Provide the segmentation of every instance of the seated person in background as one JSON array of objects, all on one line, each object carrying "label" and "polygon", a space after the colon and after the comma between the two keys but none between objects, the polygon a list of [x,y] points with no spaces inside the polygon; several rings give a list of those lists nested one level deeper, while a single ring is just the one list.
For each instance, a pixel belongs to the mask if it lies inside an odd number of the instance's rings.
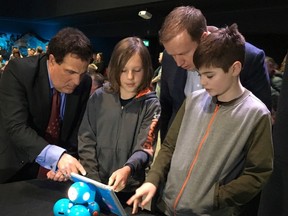
[{"label": "seated person in background", "polygon": [[89,64],[88,69],[88,73],[90,76],[92,80],[92,84],[90,94],[91,96],[95,91],[95,90],[103,86],[103,85],[105,81],[105,79],[103,75],[97,72],[97,70],[94,64]]},{"label": "seated person in background", "polygon": [[12,50],[12,52],[10,56],[9,60],[16,58],[22,58],[23,57],[20,52],[19,48],[15,47],[13,47]]},{"label": "seated person in background", "polygon": [[210,34],[201,41],[194,54],[193,60],[200,76],[200,81],[204,89],[192,92],[183,103],[172,124],[144,184],[136,190],[136,194],[129,199],[127,204],[133,204],[133,214],[137,211],[138,204],[143,206],[155,195],[157,188],[164,184],[165,186],[157,205],[161,212],[167,215],[238,215],[241,207],[259,193],[271,174],[272,170],[273,152],[271,134],[271,118],[270,113],[266,106],[248,90],[242,86],[239,77],[244,62],[245,50],[245,40],[237,29],[237,24],[232,25]]},{"label": "seated person in background", "polygon": [[27,48],[27,57],[34,56],[35,52],[35,49],[33,48]]},{"label": "seated person in background", "polygon": [[277,65],[273,58],[266,56],[265,58],[265,62],[267,66],[267,69],[269,73],[270,82],[271,88],[272,106],[272,111],[271,109],[272,117],[272,123],[274,124],[276,117],[277,108],[278,104],[278,100],[279,98],[282,85],[283,76],[282,73],[277,70]]},{"label": "seated person in background", "polygon": [[0,78],[1,78],[3,71],[5,67],[4,68],[5,64],[3,61],[3,58],[1,54],[0,57]]},{"label": "seated person in background", "polygon": [[97,73],[97,66],[93,63],[92,63],[88,65],[88,67],[87,71],[89,74],[96,73]]},{"label": "seated person in background", "polygon": [[115,191],[123,191],[125,202],[139,186],[143,183],[145,176],[145,170],[152,158],[154,152],[153,148],[157,139],[156,135],[158,131],[157,126],[160,113],[160,103],[155,93],[149,89],[153,74],[152,64],[148,49],[144,45],[142,40],[136,37],[129,37],[122,40],[115,46],[108,66],[109,72],[108,82],[102,87],[96,90],[94,94],[89,99],[84,117],[79,129],[78,140],[78,151],[81,163],[87,172],[87,176],[103,183],[111,185]]},{"label": "seated person in background", "polygon": [[287,53],[281,63],[279,70],[280,74],[282,74],[282,78],[285,70],[286,65],[287,55]]},{"label": "seated person in background", "polygon": [[282,82],[283,74],[279,71],[277,69],[277,65],[273,58],[266,56],[265,59],[265,61],[269,75],[271,87],[275,90],[279,92],[280,92],[282,84]]},{"label": "seated person in background", "polygon": [[95,64],[97,68],[97,72],[105,76],[105,66],[104,62],[105,63],[103,58],[103,54],[104,53],[100,52],[96,54],[96,58],[93,62],[93,64]]},{"label": "seated person in background", "polygon": [[36,49],[35,53],[34,54],[34,55],[38,55],[43,53],[43,48],[41,46],[37,46]]},{"label": "seated person in background", "polygon": [[154,72],[154,75],[152,80],[151,83],[155,91],[157,96],[158,96],[159,99],[160,97],[160,93],[161,81],[162,65],[161,66],[163,56],[163,52],[160,52],[159,55],[158,60],[160,65],[157,68]]}]

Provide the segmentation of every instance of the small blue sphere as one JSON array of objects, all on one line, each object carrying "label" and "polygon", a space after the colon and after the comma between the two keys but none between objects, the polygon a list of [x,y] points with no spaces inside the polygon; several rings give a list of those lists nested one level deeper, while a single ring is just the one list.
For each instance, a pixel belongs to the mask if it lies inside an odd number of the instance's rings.
[{"label": "small blue sphere", "polygon": [[99,215],[100,213],[100,208],[97,202],[93,201],[93,202],[88,203],[88,208],[91,214],[91,215],[95,214],[96,211]]},{"label": "small blue sphere", "polygon": [[90,198],[92,193],[89,186],[86,183],[82,182],[74,182],[70,187],[68,191],[68,196],[71,201],[75,204],[86,204]]},{"label": "small blue sphere", "polygon": [[70,200],[66,198],[63,198],[59,200],[54,204],[53,209],[54,216],[63,216],[63,215],[67,216],[69,212],[69,210],[73,205],[73,204]]},{"label": "small blue sphere", "polygon": [[88,208],[84,207],[86,206],[80,205],[74,205],[70,210],[69,214],[67,215],[72,216],[90,216],[90,212],[89,212]]}]

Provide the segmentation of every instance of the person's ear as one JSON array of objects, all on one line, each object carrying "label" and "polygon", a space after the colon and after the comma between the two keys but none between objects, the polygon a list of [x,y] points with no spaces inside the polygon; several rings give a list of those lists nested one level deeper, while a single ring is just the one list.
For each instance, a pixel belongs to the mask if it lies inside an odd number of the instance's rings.
[{"label": "person's ear", "polygon": [[53,54],[49,54],[49,57],[48,62],[53,65],[57,62],[56,61],[55,58]]},{"label": "person's ear", "polygon": [[206,37],[211,33],[207,31],[204,31],[201,37],[201,40]]},{"label": "person's ear", "polygon": [[232,65],[231,67],[232,71],[232,75],[236,76],[240,76],[239,75],[242,69],[242,65],[240,61],[235,61]]}]

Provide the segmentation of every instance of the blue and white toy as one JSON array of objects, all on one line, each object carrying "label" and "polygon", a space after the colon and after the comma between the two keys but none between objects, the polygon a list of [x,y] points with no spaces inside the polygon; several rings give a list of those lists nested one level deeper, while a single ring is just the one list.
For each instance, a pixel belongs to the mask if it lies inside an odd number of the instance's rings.
[{"label": "blue and white toy", "polygon": [[100,214],[100,208],[97,202],[96,203],[94,199],[96,194],[95,188],[94,190],[92,186],[91,187],[87,184],[79,181],[72,184],[68,190],[68,198],[70,199],[65,198],[59,199],[54,205],[53,210],[54,216],[96,216]]},{"label": "blue and white toy", "polygon": [[67,198],[63,198],[59,200],[54,204],[53,210],[54,216],[64,216],[62,215],[67,216],[69,214],[70,210],[70,208],[72,208],[74,204],[68,199]]},{"label": "blue and white toy", "polygon": [[88,203],[88,207],[89,211],[91,214],[92,215],[94,216],[99,214],[100,212],[100,208],[97,202],[93,201],[93,202]]},{"label": "blue and white toy", "polygon": [[90,188],[86,183],[82,182],[74,182],[70,187],[68,191],[68,196],[71,201],[76,204],[84,204],[88,202],[91,196],[91,193]]},{"label": "blue and white toy", "polygon": [[69,216],[91,216],[90,212],[89,212],[88,208],[83,205],[75,205],[70,209]]}]

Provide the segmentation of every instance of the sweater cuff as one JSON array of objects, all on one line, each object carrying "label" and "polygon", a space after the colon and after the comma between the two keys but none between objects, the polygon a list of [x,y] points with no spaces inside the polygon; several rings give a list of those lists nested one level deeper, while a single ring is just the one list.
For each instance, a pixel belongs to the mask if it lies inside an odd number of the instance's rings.
[{"label": "sweater cuff", "polygon": [[125,163],[124,166],[129,166],[131,170],[131,176],[133,176],[135,172],[135,168],[134,168],[133,164],[129,163]]}]

